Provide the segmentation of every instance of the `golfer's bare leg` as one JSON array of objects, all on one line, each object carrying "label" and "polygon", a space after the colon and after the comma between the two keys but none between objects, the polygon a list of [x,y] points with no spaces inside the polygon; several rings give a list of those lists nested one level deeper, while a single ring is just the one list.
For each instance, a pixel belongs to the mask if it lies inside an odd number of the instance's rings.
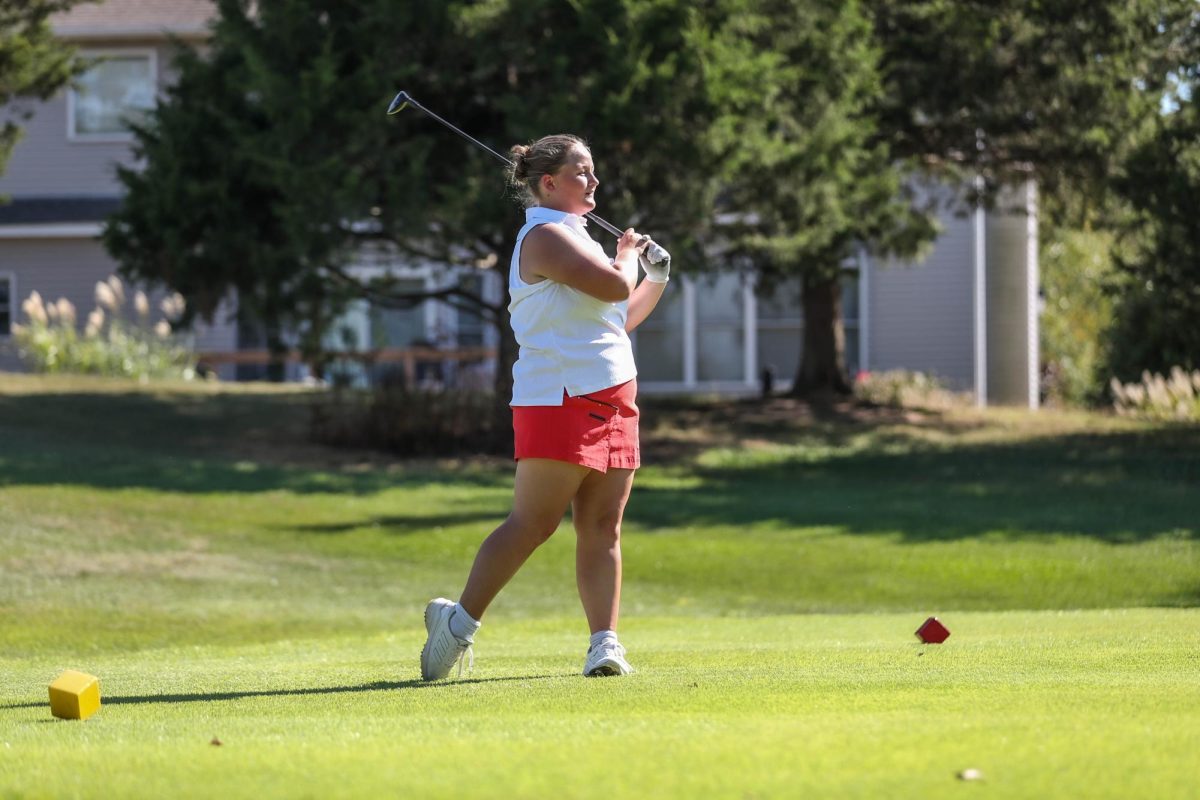
[{"label": "golfer's bare leg", "polygon": [[573,518],[577,535],[576,566],[578,588],[591,633],[603,630],[615,630],[618,622],[622,573],[620,534],[623,515],[632,487],[635,469],[611,469],[606,473],[591,471],[579,487],[573,502]]},{"label": "golfer's bare leg", "polygon": [[509,516],[481,545],[459,602],[465,611],[479,621],[490,604],[538,546],[545,542],[556,530],[570,502],[590,470],[578,465],[547,459],[523,459],[517,462],[513,509]]}]

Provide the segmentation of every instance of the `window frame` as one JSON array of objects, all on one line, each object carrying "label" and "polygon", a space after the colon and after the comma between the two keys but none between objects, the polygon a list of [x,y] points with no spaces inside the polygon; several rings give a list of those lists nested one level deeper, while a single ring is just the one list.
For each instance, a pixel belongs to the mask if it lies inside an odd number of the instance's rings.
[{"label": "window frame", "polygon": [[[77,89],[73,85],[67,89],[67,138],[69,142],[86,144],[97,143],[129,143],[135,139],[131,131],[116,133],[77,133],[76,128]],[[149,62],[151,82],[154,88],[155,98],[159,93],[158,51],[154,48],[138,47],[136,48],[101,48],[80,50],[79,59],[95,58],[99,61],[112,57],[146,57]]]}]

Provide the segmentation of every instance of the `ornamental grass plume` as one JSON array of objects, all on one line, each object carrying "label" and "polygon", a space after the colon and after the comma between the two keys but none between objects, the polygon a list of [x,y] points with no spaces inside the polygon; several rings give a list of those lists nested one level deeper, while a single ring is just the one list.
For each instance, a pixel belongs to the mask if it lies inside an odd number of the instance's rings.
[{"label": "ornamental grass plume", "polygon": [[29,319],[31,324],[45,326],[49,321],[42,298],[37,291],[33,291],[29,297],[22,304],[22,310]]},{"label": "ornamental grass plume", "polygon": [[115,314],[119,311],[120,305],[112,288],[106,281],[100,281],[96,283],[95,292],[95,299],[97,304],[101,307]]},{"label": "ornamental grass plume", "polygon": [[74,326],[77,320],[75,305],[65,298],[60,298],[55,305],[58,320],[64,325]]},{"label": "ornamental grass plume", "polygon": [[121,280],[115,275],[110,275],[107,282],[113,293],[119,305],[124,305],[125,299],[125,295],[124,286]]},{"label": "ornamental grass plume", "polygon": [[134,303],[134,307],[139,317],[145,322],[150,313],[150,308],[149,301],[145,292],[139,289],[135,294]]},{"label": "ornamental grass plume", "polygon": [[1121,415],[1163,421],[1177,421],[1200,422],[1200,371],[1189,372],[1179,366],[1174,366],[1168,376],[1143,371],[1141,382],[1123,384],[1115,377],[1110,380],[1110,387],[1114,400],[1114,410]]},{"label": "ornamental grass plume", "polygon": [[186,308],[186,301],[180,293],[176,292],[164,298],[161,302],[160,308],[169,320],[177,320],[181,318]]},{"label": "ornamental grass plume", "polygon": [[94,338],[98,336],[103,327],[105,320],[105,314],[102,308],[95,308],[90,312],[86,323],[85,332],[85,337],[90,338]]}]

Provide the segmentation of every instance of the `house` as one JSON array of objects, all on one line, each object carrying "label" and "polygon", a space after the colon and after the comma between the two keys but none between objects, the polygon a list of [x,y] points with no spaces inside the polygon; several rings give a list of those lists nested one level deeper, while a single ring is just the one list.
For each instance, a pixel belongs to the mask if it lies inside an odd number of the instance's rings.
[{"label": "house", "polygon": [[[214,8],[211,0],[108,0],[102,4],[82,4],[51,19],[56,36],[76,47],[83,58],[96,58],[96,64],[79,79],[77,88],[63,91],[48,102],[38,104],[0,180],[0,194],[11,199],[7,205],[0,205],[0,371],[21,368],[11,336],[11,325],[19,320],[21,301],[35,290],[50,302],[64,297],[76,306],[81,321],[95,305],[94,285],[116,272],[116,265],[98,240],[104,219],[121,203],[121,187],[116,178],[115,165],[132,165],[131,136],[121,119],[153,106],[157,93],[171,81],[171,36],[194,42],[205,39]],[[195,347],[204,350],[228,350],[236,348],[236,325],[220,314],[213,325],[199,325],[194,336]]]},{"label": "house", "polygon": [[[56,33],[87,56],[103,57],[79,84],[38,108],[0,181],[0,193],[13,197],[11,205],[0,207],[0,369],[18,369],[9,331],[24,298],[34,289],[51,300],[64,295],[82,309],[91,308],[92,287],[116,268],[96,239],[104,219],[121,201],[113,165],[133,163],[129,138],[120,117],[147,108],[171,76],[170,35],[202,42],[213,10],[210,0],[107,0],[101,5],[80,5],[53,20]],[[941,216],[943,232],[929,255],[918,263],[888,263],[863,254],[845,266],[842,288],[848,364],[851,372],[905,369],[934,373],[954,389],[972,391],[980,402],[1036,407],[1038,400],[1037,223],[1035,190],[1030,184],[1011,194],[1001,211]],[[651,392],[757,392],[763,370],[771,368],[780,387],[788,384],[800,357],[802,322],[796,286],[784,286],[770,298],[759,298],[751,281],[737,275],[674,279],[659,309],[634,335],[642,389]],[[494,332],[471,315],[433,303],[409,310],[373,308],[364,302],[354,305],[332,332],[329,342],[353,348],[431,345],[444,348],[494,345]],[[364,275],[387,272],[415,287],[434,289],[448,277],[444,267],[402,265],[380,253],[364,253],[356,271]],[[196,332],[196,348],[209,351],[232,351],[256,345],[245,329],[240,333],[230,310]],[[494,272],[477,275],[482,290],[496,299],[502,290]],[[254,373],[226,367],[222,377],[250,376]],[[303,369],[296,365],[289,377],[302,377]]]}]

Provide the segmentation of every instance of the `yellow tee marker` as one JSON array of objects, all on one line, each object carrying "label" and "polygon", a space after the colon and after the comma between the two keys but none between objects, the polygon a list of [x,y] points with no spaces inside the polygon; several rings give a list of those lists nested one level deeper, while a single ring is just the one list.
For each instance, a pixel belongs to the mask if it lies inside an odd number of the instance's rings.
[{"label": "yellow tee marker", "polygon": [[49,685],[49,695],[52,714],[57,718],[85,720],[98,710],[101,704],[98,677],[77,671],[69,670],[64,672]]}]

